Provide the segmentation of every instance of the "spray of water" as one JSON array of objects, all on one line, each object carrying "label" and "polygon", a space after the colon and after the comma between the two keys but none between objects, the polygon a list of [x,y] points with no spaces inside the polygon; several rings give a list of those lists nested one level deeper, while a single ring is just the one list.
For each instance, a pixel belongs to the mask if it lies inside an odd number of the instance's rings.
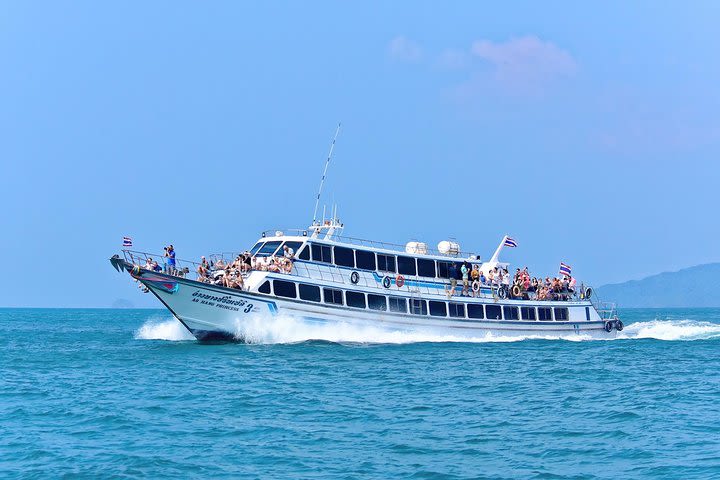
[{"label": "spray of water", "polygon": [[162,320],[153,319],[146,321],[135,333],[134,338],[142,340],[156,340],[179,341],[195,340],[194,336],[178,321],[174,318]]},{"label": "spray of water", "polygon": [[[531,336],[521,336],[490,334],[449,335],[444,333],[426,332],[416,332],[341,322],[329,324],[312,322],[286,315],[256,317],[236,324],[234,333],[237,339],[248,343],[259,344],[286,344],[317,340],[341,343],[358,343],[401,344],[423,342],[460,342],[475,343],[498,342],[513,342],[533,339],[581,341],[593,340],[590,336],[576,335],[565,337],[543,335]],[[644,339],[654,339],[668,341],[680,341],[699,340],[720,338],[720,324],[707,322],[687,320],[656,320],[629,324],[617,335],[617,340]],[[175,318],[164,320],[151,319],[136,331],[134,338],[144,340],[186,341],[195,339]]]}]

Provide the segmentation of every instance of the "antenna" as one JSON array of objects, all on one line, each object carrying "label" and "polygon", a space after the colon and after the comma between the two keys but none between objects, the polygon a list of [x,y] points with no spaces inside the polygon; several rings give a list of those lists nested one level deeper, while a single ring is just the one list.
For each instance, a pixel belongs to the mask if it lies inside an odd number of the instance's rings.
[{"label": "antenna", "polygon": [[332,141],[322,177],[320,183],[319,190],[317,195],[315,207],[313,215],[313,226],[316,222],[316,217],[320,198],[324,182],[331,159],[335,144],[342,123],[338,123],[338,125],[334,137]]}]

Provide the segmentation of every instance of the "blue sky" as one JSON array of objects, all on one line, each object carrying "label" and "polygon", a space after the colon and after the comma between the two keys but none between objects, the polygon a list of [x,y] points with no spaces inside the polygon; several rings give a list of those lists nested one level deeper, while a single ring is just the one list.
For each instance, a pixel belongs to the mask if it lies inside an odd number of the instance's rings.
[{"label": "blue sky", "polygon": [[139,305],[155,305],[109,266],[107,259],[119,249],[123,234],[132,236],[138,249],[156,251],[173,242],[180,258],[248,248],[264,228],[303,227],[311,220],[314,196],[336,122],[344,122],[326,186],[327,203],[337,202],[348,235],[401,243],[414,238],[433,244],[450,236],[487,259],[505,232],[521,244],[502,259],[551,275],[561,260],[572,265],[579,278],[597,286],[720,259],[717,193],[719,183],[720,106],[719,5],[715,2],[599,2],[453,3],[449,6],[430,2],[259,2],[27,2],[0,4],[0,158],[3,174],[0,251],[7,272],[0,277],[0,306],[107,306],[120,297]]}]

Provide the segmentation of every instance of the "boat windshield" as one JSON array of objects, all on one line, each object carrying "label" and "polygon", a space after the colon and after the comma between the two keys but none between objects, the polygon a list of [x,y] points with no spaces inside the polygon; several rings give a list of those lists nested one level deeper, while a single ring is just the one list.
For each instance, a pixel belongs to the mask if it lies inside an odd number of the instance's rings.
[{"label": "boat windshield", "polygon": [[280,241],[269,241],[264,244],[257,252],[255,255],[257,257],[265,257],[273,255],[276,251],[282,242]]}]

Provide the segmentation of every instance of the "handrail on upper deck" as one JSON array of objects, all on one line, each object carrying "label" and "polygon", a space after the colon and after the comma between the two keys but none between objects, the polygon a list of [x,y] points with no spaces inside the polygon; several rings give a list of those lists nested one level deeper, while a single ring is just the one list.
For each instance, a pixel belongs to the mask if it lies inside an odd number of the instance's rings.
[{"label": "handrail on upper deck", "polygon": [[[385,242],[333,234],[327,241],[345,243],[356,246],[361,246],[378,248],[408,255],[409,253],[405,250],[406,245]],[[308,228],[303,230],[297,229],[278,229],[276,230],[266,230],[261,232],[261,240],[267,237],[279,237],[289,235],[311,238],[311,232]],[[449,258],[454,258],[471,260],[473,256],[477,257],[478,262],[481,263],[478,255],[473,252],[458,251],[457,255],[445,254],[434,248],[427,247],[427,253],[414,253],[409,255],[418,255],[439,256]],[[323,241],[327,239],[321,238],[315,240]],[[283,235],[276,235],[279,231]]]}]

